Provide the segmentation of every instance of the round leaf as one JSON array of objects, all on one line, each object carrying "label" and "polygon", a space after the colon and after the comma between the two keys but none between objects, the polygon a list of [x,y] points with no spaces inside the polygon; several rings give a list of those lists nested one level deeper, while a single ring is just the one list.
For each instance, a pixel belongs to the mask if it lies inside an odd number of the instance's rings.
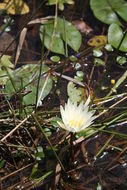
[{"label": "round leaf", "polygon": [[69,57],[70,61],[75,62],[78,60],[76,56],[72,55]]},{"label": "round leaf", "polygon": [[[95,16],[101,21],[107,24],[115,23],[120,24],[120,22],[116,14],[113,10],[111,6],[112,3],[111,2],[115,0],[110,1],[110,5],[107,0],[91,0],[90,3],[91,8]],[[121,0],[117,0],[119,1]]]},{"label": "round leaf", "polygon": [[118,48],[120,43],[121,43],[122,40],[122,44],[120,46],[119,50],[125,52],[127,52],[127,33],[125,36],[123,42],[122,39],[124,35],[124,34],[120,26],[114,23],[115,24],[111,24],[108,31],[108,41],[114,48]]},{"label": "round leaf", "polygon": [[50,60],[54,62],[59,62],[60,61],[60,57],[58,56],[54,56],[50,57]]},{"label": "round leaf", "polygon": [[105,49],[110,52],[114,51],[113,50],[113,46],[112,48],[111,44],[106,44]]},{"label": "round leaf", "polygon": [[67,92],[70,99],[73,103],[78,102],[78,103],[82,101],[82,100],[86,98],[84,96],[85,92],[84,94],[84,89],[79,87],[78,89],[73,82],[69,82],[67,88]]},{"label": "round leaf", "polygon": [[95,16],[101,21],[107,24],[117,23],[118,25],[122,25],[121,24],[117,15],[118,15],[125,21],[127,21],[127,2],[124,0],[110,0],[112,1],[104,0],[91,0],[90,3],[91,8]]},{"label": "round leaf", "polygon": [[105,62],[101,59],[99,58],[95,58],[94,60],[94,64],[98,66],[104,66]]},{"label": "round leaf", "polygon": [[63,41],[68,45],[75,51],[78,51],[80,47],[82,39],[80,32],[69,22],[58,17],[57,20],[57,25],[55,29],[55,34],[53,40],[52,48],[50,47],[51,45],[52,38],[54,27],[54,20],[47,21],[45,24],[40,27],[40,35],[41,39],[43,39],[44,29],[45,27],[45,34],[44,45],[45,45],[47,49],[51,49],[51,51],[57,53],[61,54],[65,54],[64,45]]},{"label": "round leaf", "polygon": [[94,49],[93,52],[93,56],[97,57],[101,57],[103,55],[102,51],[98,49]]},{"label": "round leaf", "polygon": [[116,60],[117,60],[117,62],[121,65],[125,64],[127,61],[126,57],[122,56],[124,57],[121,56],[118,56]]},{"label": "round leaf", "polygon": [[[35,65],[30,64],[32,65],[27,65],[23,66],[18,69],[15,70],[12,74],[12,78],[15,88],[14,90],[14,88],[10,80],[7,81],[5,88],[5,92],[9,94],[7,95],[11,97],[15,92],[15,90],[18,92],[22,90],[24,87],[24,93],[26,93],[23,97],[24,104],[27,105],[35,104],[36,100],[37,85],[39,73],[40,72],[39,69],[40,69],[39,65]],[[42,94],[42,96],[41,93],[41,89],[42,91],[43,86],[45,83],[46,77],[47,75],[45,74],[43,75],[49,68],[45,65],[43,65],[42,70],[42,75],[40,82],[39,88],[39,92],[38,97],[41,95],[41,102],[47,95],[48,95],[52,87],[52,78],[49,78],[49,79],[46,85]]]}]

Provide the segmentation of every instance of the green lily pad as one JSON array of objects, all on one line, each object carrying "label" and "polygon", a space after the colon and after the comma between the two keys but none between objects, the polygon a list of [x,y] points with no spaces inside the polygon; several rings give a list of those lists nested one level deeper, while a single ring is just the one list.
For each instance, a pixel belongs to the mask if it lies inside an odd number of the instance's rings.
[{"label": "green lily pad", "polygon": [[[118,48],[118,46],[120,51],[127,52],[127,33],[124,38],[124,39],[123,38],[124,34],[124,33],[119,25],[118,25],[114,23],[110,25],[108,32],[108,41],[113,47],[117,49]],[[119,45],[121,42],[121,40],[122,42],[122,45],[121,43],[120,48]],[[123,39],[123,42],[122,40]]]},{"label": "green lily pad", "polygon": [[113,46],[112,48],[111,44],[106,44],[105,49],[110,52],[114,51],[113,50]]},{"label": "green lily pad", "polygon": [[94,64],[98,66],[104,66],[105,63],[104,60],[103,60],[99,58],[95,58],[94,60]]},{"label": "green lily pad", "polygon": [[95,16],[101,21],[107,24],[110,24],[115,23],[119,25],[121,25],[121,23],[118,17],[118,16],[122,18],[123,20],[127,22],[127,2],[124,0],[110,0],[112,1],[108,0],[91,0],[90,3],[91,8]]},{"label": "green lily pad", "polygon": [[82,38],[80,32],[69,22],[58,17],[57,20],[57,25],[55,29],[55,34],[52,42],[52,37],[54,26],[54,20],[47,21],[45,24],[41,25],[40,30],[40,35],[41,39],[43,39],[44,29],[45,31],[45,37],[44,44],[46,48],[51,50],[52,52],[65,55],[64,42],[69,46],[75,51],[77,52],[79,49],[81,44]]},{"label": "green lily pad", "polygon": [[[7,81],[5,88],[5,92],[9,94],[7,95],[11,97],[15,92],[16,89],[16,92],[20,92],[21,90],[26,92],[26,95],[23,96],[23,101],[25,105],[34,105],[36,101],[37,84],[38,80],[40,66],[38,65],[30,64],[32,65],[27,65],[23,66],[18,69],[14,70],[12,74],[12,78],[15,88],[15,90],[10,80]],[[42,70],[42,74],[39,87],[39,92],[38,97],[41,96],[41,101],[48,95],[52,87],[52,78],[49,78],[48,82],[47,82],[43,92],[41,95],[41,93],[43,86],[45,83],[45,79],[46,81],[47,74],[43,74],[49,70],[49,68],[45,65],[43,65]]]},{"label": "green lily pad", "polygon": [[101,57],[103,54],[101,50],[99,49],[94,49],[93,52],[93,56],[97,57]]},{"label": "green lily pad", "polygon": [[69,57],[69,59],[70,61],[75,62],[78,60],[76,56],[72,55]]},{"label": "green lily pad", "polygon": [[60,61],[60,57],[58,56],[54,56],[50,57],[50,60],[54,62],[59,62]]},{"label": "green lily pad", "polygon": [[127,58],[123,56],[118,56],[116,59],[119,64],[122,65],[126,63],[127,62]]},{"label": "green lily pad", "polygon": [[77,88],[73,82],[69,82],[67,88],[67,92],[69,97],[71,101],[71,102],[75,103],[75,102],[79,103],[80,102],[84,99],[85,99],[84,95],[85,93],[84,92],[84,88],[78,87]]}]

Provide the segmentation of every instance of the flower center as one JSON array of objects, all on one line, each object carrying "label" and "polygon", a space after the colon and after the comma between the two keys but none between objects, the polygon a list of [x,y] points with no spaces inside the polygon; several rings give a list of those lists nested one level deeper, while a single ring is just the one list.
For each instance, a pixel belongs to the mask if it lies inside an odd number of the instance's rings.
[{"label": "flower center", "polygon": [[82,124],[82,118],[80,118],[76,116],[76,117],[72,119],[73,118],[69,118],[68,121],[68,123],[71,128],[76,127],[76,128],[80,128],[80,127]]}]

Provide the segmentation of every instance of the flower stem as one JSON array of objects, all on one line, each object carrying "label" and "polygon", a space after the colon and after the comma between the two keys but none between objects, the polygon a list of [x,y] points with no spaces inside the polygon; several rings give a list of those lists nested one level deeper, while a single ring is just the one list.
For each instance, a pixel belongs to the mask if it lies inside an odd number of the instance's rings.
[{"label": "flower stem", "polygon": [[71,162],[73,166],[74,158],[74,144],[73,143],[74,135],[71,131],[70,136],[70,147],[71,145],[70,149],[71,147],[70,151],[71,157]]}]

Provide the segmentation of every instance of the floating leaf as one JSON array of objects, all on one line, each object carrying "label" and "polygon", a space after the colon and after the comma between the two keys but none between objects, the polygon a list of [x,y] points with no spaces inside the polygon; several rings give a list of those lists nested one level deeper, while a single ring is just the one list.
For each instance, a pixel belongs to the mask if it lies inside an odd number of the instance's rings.
[{"label": "floating leaf", "polygon": [[[60,37],[60,36],[55,35],[53,40],[53,44],[52,42],[51,38],[52,40],[52,35],[47,35],[46,33],[45,37],[44,44],[47,49],[49,49],[51,47],[51,51],[55,53],[62,54],[64,55],[64,44],[61,38]],[[51,43],[51,46],[50,45]]]},{"label": "floating leaf", "polygon": [[76,56],[72,55],[69,57],[69,59],[70,61],[75,62],[78,60]]},{"label": "floating leaf", "polygon": [[[37,84],[39,73],[39,65],[30,64],[32,65],[27,65],[23,66],[18,69],[15,70],[12,74],[12,79],[14,83],[16,91],[18,92],[24,89],[26,95],[24,95],[23,100],[26,106],[27,105],[35,104],[36,98]],[[49,93],[52,87],[52,78],[49,78],[49,80],[47,82],[43,92],[42,95],[41,94],[41,91],[45,82],[47,75],[45,74],[44,76],[43,74],[48,71],[49,68],[45,65],[43,65],[42,70],[42,76],[40,81],[39,90],[39,96],[41,95],[41,102]],[[9,96],[13,95],[15,92],[15,91],[12,84],[10,80],[8,81],[7,82],[5,88],[5,92],[8,93]]]},{"label": "floating leaf", "polygon": [[55,29],[55,34],[52,42],[52,37],[54,25],[54,20],[47,21],[45,24],[41,25],[40,30],[40,36],[42,40],[43,38],[44,30],[45,28],[45,36],[44,45],[45,45],[47,49],[51,49],[51,51],[56,53],[63,54],[64,56],[65,52],[64,47],[64,42],[66,42],[74,51],[78,51],[80,47],[81,43],[81,35],[79,31],[69,22],[60,18],[57,18],[57,25]]},{"label": "floating leaf", "polygon": [[126,63],[127,61],[126,57],[122,56],[118,56],[116,59],[119,64],[122,65]]},{"label": "floating leaf", "polygon": [[103,35],[98,35],[100,36],[95,36],[88,41],[88,45],[94,47],[102,48],[105,44],[106,46],[107,40],[107,36]]},{"label": "floating leaf", "polygon": [[54,62],[59,62],[60,61],[60,57],[58,56],[54,56],[50,57],[50,60]]},{"label": "floating leaf", "polygon": [[82,79],[83,81],[84,73],[83,71],[78,71],[77,70],[76,75]]},{"label": "floating leaf", "polygon": [[[120,46],[119,51],[120,49],[120,51],[127,52],[127,33],[124,38],[125,39],[123,39],[124,34],[124,33],[119,25],[118,25],[114,23],[115,24],[111,24],[108,31],[108,41],[113,47],[117,49],[119,46],[119,44]],[[121,46],[120,44],[122,42],[122,43]],[[124,40],[123,41],[122,41],[122,39]]]},{"label": "floating leaf", "polygon": [[82,101],[84,99],[85,101],[84,93],[85,95],[84,90],[84,88],[79,87],[77,88],[73,82],[69,82],[67,88],[68,95],[70,99],[73,103],[78,102],[78,103]]},{"label": "floating leaf", "polygon": [[121,23],[118,17],[119,16],[125,21],[127,21],[127,2],[124,0],[110,0],[112,1],[104,0],[91,0],[90,3],[91,8],[95,16],[101,21],[107,24],[118,23],[116,24],[121,25]]},{"label": "floating leaf", "polygon": [[16,14],[25,14],[29,12],[29,8],[27,4],[22,0],[4,0],[3,3],[0,3],[0,10],[7,10],[5,11],[9,14],[15,15]]},{"label": "floating leaf", "polygon": [[110,52],[113,51],[113,46],[112,48],[111,44],[106,44],[105,49]]},{"label": "floating leaf", "polygon": [[101,57],[103,54],[101,50],[99,49],[94,49],[93,52],[93,56],[97,57]]},{"label": "floating leaf", "polygon": [[[74,4],[74,0],[58,0],[59,9],[62,11],[64,10],[64,5],[65,3],[70,4]],[[56,0],[48,0],[48,5],[55,5],[56,4]]]},{"label": "floating leaf", "polygon": [[104,66],[105,62],[101,59],[99,58],[95,58],[94,60],[94,64],[98,66]]}]

